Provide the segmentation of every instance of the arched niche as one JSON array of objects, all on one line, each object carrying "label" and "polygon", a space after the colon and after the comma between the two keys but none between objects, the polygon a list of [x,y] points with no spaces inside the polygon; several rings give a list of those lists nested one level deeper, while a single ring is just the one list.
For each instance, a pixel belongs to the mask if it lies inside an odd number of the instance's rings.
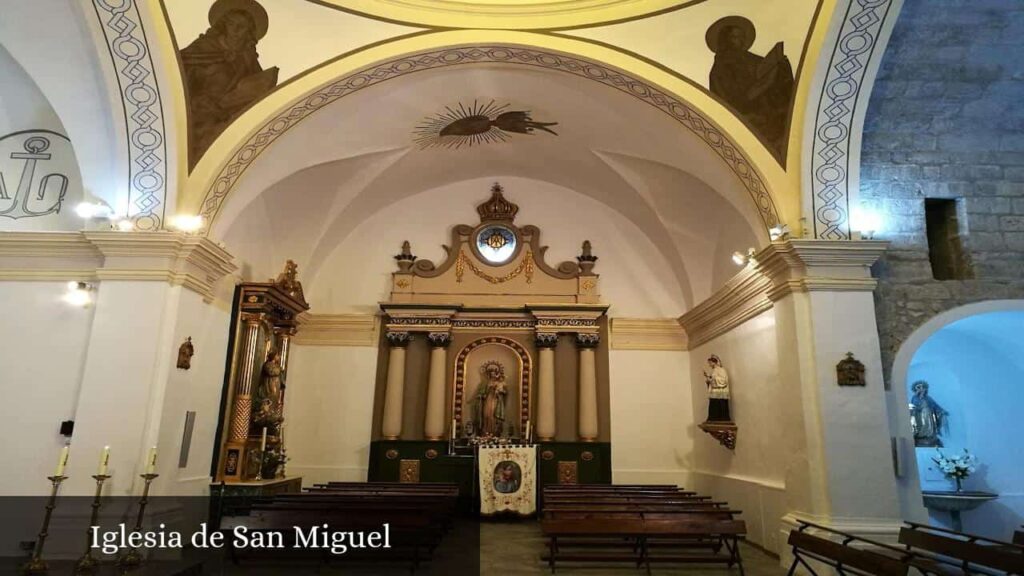
[{"label": "arched niche", "polygon": [[466,424],[473,418],[472,414],[475,396],[484,376],[482,370],[488,362],[498,362],[503,366],[506,385],[510,387],[506,400],[506,420],[519,431],[525,430],[529,418],[531,402],[531,388],[533,363],[530,353],[517,341],[502,337],[482,337],[467,344],[456,354],[452,413],[461,436],[465,435]]}]

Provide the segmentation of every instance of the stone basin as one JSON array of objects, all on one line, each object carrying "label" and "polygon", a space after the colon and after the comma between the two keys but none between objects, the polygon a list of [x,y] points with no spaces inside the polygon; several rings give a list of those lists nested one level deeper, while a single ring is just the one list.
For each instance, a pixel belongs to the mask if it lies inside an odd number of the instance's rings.
[{"label": "stone basin", "polygon": [[973,509],[988,501],[996,499],[998,495],[993,493],[978,491],[964,491],[960,492],[950,491],[922,491],[925,507],[949,512],[956,511],[964,511]]}]

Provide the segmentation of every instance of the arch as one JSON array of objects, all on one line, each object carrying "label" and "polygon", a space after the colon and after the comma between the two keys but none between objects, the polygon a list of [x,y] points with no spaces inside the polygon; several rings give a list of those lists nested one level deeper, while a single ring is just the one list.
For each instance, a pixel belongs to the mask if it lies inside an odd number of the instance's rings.
[{"label": "arch", "polygon": [[[910,365],[916,353],[929,338],[945,327],[966,318],[993,312],[1024,312],[1024,299],[1019,300],[990,300],[963,305],[943,312],[933,317],[917,328],[902,344],[895,357],[893,364],[888,406],[891,433],[896,437],[902,439],[903,445],[909,448],[910,455],[914,453],[914,446],[909,413],[906,407],[907,376]],[[908,520],[927,522],[927,516],[921,497],[920,476],[915,459],[901,453],[906,469],[898,484],[899,496],[903,517]]]},{"label": "arch", "polygon": [[519,430],[525,430],[529,418],[530,410],[532,371],[532,358],[528,351],[519,343],[509,338],[493,336],[476,339],[469,343],[460,350],[456,358],[455,378],[453,392],[453,418],[458,426],[462,426],[463,422],[462,407],[464,402],[465,388],[467,378],[466,371],[466,363],[472,351],[482,346],[494,344],[510,349],[520,360],[520,393]]},{"label": "arch", "polygon": [[682,79],[634,57],[607,48],[573,39],[525,32],[460,30],[399,39],[338,59],[287,84],[250,109],[221,135],[195,168],[179,204],[183,210],[204,215],[209,228],[217,216],[220,207],[244,172],[277,138],[324,107],[349,94],[402,75],[450,66],[485,63],[531,66],[567,73],[620,90],[665,113],[701,139],[729,166],[757,208],[766,229],[783,220],[796,221],[800,199],[781,195],[779,191],[791,189],[784,171],[743,123],[707,94]]}]

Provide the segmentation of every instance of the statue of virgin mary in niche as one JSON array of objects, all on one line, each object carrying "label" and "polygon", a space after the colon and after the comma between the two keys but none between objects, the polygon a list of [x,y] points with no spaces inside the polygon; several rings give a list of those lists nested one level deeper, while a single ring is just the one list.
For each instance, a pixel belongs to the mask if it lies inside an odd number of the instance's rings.
[{"label": "statue of virgin mary in niche", "polygon": [[476,429],[476,435],[483,437],[501,437],[505,429],[505,413],[507,393],[504,369],[501,363],[492,360],[484,363],[481,367],[482,379],[475,395],[474,406]]}]

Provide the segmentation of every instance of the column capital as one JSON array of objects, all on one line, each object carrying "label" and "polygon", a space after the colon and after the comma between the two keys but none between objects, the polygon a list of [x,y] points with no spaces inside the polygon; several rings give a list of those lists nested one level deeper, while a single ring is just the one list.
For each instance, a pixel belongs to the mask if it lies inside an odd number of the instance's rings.
[{"label": "column capital", "polygon": [[577,347],[581,349],[589,349],[596,348],[600,343],[600,335],[596,333],[576,333],[575,339]]},{"label": "column capital", "polygon": [[412,335],[408,332],[404,331],[388,331],[385,336],[390,346],[396,348],[405,348],[412,339]]},{"label": "column capital", "polygon": [[452,338],[450,332],[428,332],[427,338],[431,347],[436,348],[446,348],[451,344]]},{"label": "column capital", "polygon": [[534,339],[537,347],[542,349],[547,348],[555,348],[558,343],[558,334],[553,332],[541,332],[536,334]]},{"label": "column capital", "polygon": [[790,239],[773,242],[755,254],[752,259],[754,267],[758,273],[771,280],[772,286],[766,294],[774,302],[794,292],[824,291],[873,291],[877,283],[871,275],[870,268],[886,250],[889,244],[885,241],[866,240],[854,241],[835,241],[815,239]]}]

